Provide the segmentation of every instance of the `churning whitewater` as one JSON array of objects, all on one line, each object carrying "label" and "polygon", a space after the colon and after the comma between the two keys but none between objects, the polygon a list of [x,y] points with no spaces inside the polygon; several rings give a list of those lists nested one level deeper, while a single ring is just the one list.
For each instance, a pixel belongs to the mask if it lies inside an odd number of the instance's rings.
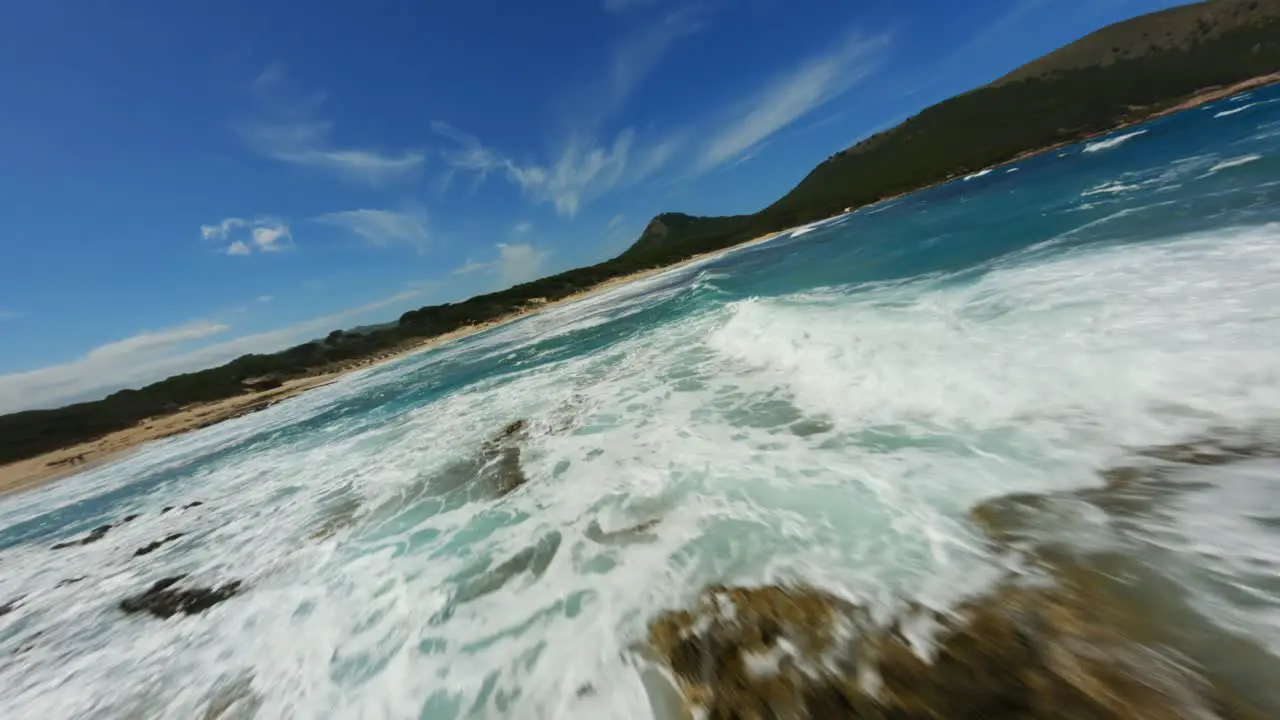
[{"label": "churning whitewater", "polygon": [[[944,610],[991,585],[1014,559],[991,549],[969,517],[976,504],[1013,493],[1054,493],[1101,487],[1101,474],[1146,448],[1248,435],[1275,444],[1280,432],[1280,106],[1260,90],[1246,103],[1225,101],[859,211],[583,299],[344,380],[253,415],[161,442],[112,464],[0,502],[0,718],[390,717],[644,718],[669,714],[643,680],[637,649],[657,613],[687,605],[708,584],[805,583],[854,601],[884,619],[910,601]],[[1116,525],[1085,511],[1055,539],[1070,546],[1110,544],[1136,557],[1169,557],[1167,574],[1206,624],[1280,654],[1280,463],[1260,458],[1198,470],[1195,485]],[[240,582],[233,596],[197,614],[160,618],[121,612],[121,601],[178,574],[204,588]],[[51,550],[109,522],[115,526],[97,541]]]}]

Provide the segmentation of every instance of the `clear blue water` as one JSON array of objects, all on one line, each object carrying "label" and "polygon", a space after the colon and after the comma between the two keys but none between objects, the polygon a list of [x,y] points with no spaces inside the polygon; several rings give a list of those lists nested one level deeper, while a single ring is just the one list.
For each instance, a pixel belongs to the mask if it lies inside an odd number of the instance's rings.
[{"label": "clear blue water", "polygon": [[[887,614],[907,598],[943,606],[988,585],[1003,567],[966,518],[975,503],[1005,494],[1087,488],[1141,447],[1243,431],[1273,436],[1280,413],[1280,90],[1267,90],[1204,107],[872,207],[615,289],[348,378],[265,411],[153,445],[121,461],[0,502],[0,602],[23,598],[0,624],[0,717],[195,717],[215,706],[229,708],[222,717],[648,717],[652,714],[627,653],[656,611],[685,604],[704,584],[802,580],[842,593]],[[1226,472],[1148,522],[1163,549],[1187,560],[1187,590],[1210,621],[1280,653],[1280,524],[1267,514],[1280,498],[1280,473],[1252,471],[1246,483]],[[178,571],[207,583],[242,578],[249,591],[198,617],[160,620],[122,616],[119,599]],[[501,499],[457,483],[485,440],[521,417],[531,421],[520,459],[528,483]],[[54,552],[48,546],[134,512],[143,516],[91,545]],[[533,547],[538,558],[485,594],[476,592],[478,577]],[[187,535],[143,559],[132,550],[175,531]],[[651,530],[601,543],[598,535],[653,520]],[[195,500],[204,506],[160,515],[158,509]]]}]

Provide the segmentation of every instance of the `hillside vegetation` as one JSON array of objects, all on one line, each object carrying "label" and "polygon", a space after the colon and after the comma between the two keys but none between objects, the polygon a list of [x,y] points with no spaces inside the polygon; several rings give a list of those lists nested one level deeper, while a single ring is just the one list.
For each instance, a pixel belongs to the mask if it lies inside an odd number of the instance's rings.
[{"label": "hillside vegetation", "polygon": [[123,390],[104,399],[51,410],[28,411],[0,417],[0,464],[98,437],[196,402],[220,399],[248,391],[252,380],[266,376],[282,380],[336,369],[346,362],[399,348],[473,324],[495,320],[522,310],[539,299],[558,300],[614,278],[718,249],[1001,163],[1026,152],[1085,137],[1175,106],[1196,93],[1280,71],[1280,0],[1214,0],[1133,19],[1104,29],[1029,64],[994,83],[930,107],[900,125],[831,156],[775,203],[752,215],[706,218],[671,212],[655,217],[634,245],[617,258],[453,304],[427,307],[406,313],[393,325],[362,333],[333,333],[326,338],[271,355],[249,355],[217,368],[176,376],[137,390]]}]

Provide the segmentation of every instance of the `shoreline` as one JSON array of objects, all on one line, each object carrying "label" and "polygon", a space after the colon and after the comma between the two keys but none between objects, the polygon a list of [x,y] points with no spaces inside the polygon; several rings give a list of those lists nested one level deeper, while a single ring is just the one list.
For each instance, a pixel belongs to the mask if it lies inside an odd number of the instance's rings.
[{"label": "shoreline", "polygon": [[[673,264],[645,270],[608,280],[588,289],[556,300],[535,305],[490,322],[461,328],[445,334],[429,338],[402,349],[383,352],[367,359],[345,363],[338,369],[291,380],[272,390],[249,392],[222,400],[188,406],[172,414],[147,419],[130,428],[111,433],[96,440],[77,444],[5,465],[0,465],[0,495],[33,489],[118,460],[154,441],[197,430],[263,409],[316,388],[336,382],[347,374],[395,361],[442,346],[448,343],[513,322],[541,311],[569,304],[623,285],[686,266],[719,254],[760,244],[800,228],[895,200],[952,182],[974,173],[960,172],[925,186],[879,199],[830,216],[764,235],[721,249],[695,255]],[[1273,73],[1191,95],[1169,107],[1101,131],[1020,153],[1007,160],[973,172],[984,172],[997,169],[1068,146],[1082,143],[1245,92],[1280,84],[1280,73]]]},{"label": "shoreline", "polygon": [[731,247],[696,255],[674,264],[645,270],[608,280],[590,288],[556,300],[535,305],[487,323],[468,326],[426,339],[402,349],[384,352],[363,360],[345,363],[338,369],[290,380],[271,390],[252,391],[221,400],[191,405],[171,414],[148,418],[129,428],[113,432],[95,440],[72,445],[29,458],[0,466],[0,496],[31,490],[122,459],[142,449],[149,443],[201,429],[262,410],[315,389],[335,383],[348,374],[393,362],[521,319],[542,311],[566,305],[621,286],[696,263],[719,254],[769,241],[789,231],[783,229]]},{"label": "shoreline", "polygon": [[1000,169],[1025,160],[1070,146],[1085,143],[1171,115],[1200,107],[1209,103],[1236,95],[1280,84],[1280,72],[1248,79],[1228,86],[1205,90],[1192,95],[1167,108],[1153,112],[1138,119],[1122,122],[1105,130],[1090,133],[1075,139],[1067,140],[1019,153],[1010,159],[976,170],[954,173],[941,180],[907,191],[887,196],[851,209],[844,214],[898,200],[904,197],[948,184],[972,175]]}]

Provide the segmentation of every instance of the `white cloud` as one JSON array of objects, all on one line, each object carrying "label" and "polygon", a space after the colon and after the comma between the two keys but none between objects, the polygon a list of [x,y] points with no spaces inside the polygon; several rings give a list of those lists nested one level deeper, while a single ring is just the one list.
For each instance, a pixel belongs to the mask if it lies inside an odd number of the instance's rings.
[{"label": "white cloud", "polygon": [[483,272],[492,276],[496,285],[507,287],[541,277],[545,263],[551,253],[548,249],[540,248],[528,243],[499,243],[495,246],[498,252],[494,259],[486,262],[469,261],[452,272],[456,275],[467,275]]},{"label": "white cloud", "polygon": [[273,301],[274,297],[270,295],[262,295],[256,298],[257,303],[268,303]]},{"label": "white cloud", "polygon": [[293,238],[291,230],[287,224],[271,218],[258,218],[250,220],[236,217],[228,217],[215,224],[201,226],[201,235],[206,241],[215,242],[221,245],[220,251],[230,256],[247,256],[256,251],[264,253],[284,251],[293,247]]},{"label": "white cloud", "polygon": [[157,356],[192,341],[206,338],[227,331],[228,325],[206,321],[196,321],[165,330],[148,331],[92,349],[80,359],[67,363],[25,372],[0,375],[0,412],[10,412],[36,407],[44,407],[59,402],[82,397],[96,388],[108,386],[122,387],[147,374]]},{"label": "white cloud", "polygon": [[225,333],[231,328],[227,324],[201,320],[164,330],[145,332],[95,348],[77,360],[25,372],[0,375],[0,413],[45,407],[102,396],[119,388],[140,386],[176,374],[215,366],[249,353],[273,352],[310,339],[369,312],[398,303],[420,294],[416,290],[400,293],[380,300],[268,332],[247,335],[193,349],[183,349],[191,343]]},{"label": "white cloud", "polygon": [[496,272],[499,283],[503,285],[511,285],[539,278],[546,260],[550,254],[549,250],[537,248],[529,244],[510,244],[498,243],[499,254],[496,264]]},{"label": "white cloud", "polygon": [[625,215],[619,214],[613,216],[607,225],[607,229],[615,229],[622,225],[625,221]]},{"label": "white cloud", "polygon": [[422,252],[428,244],[429,234],[426,213],[417,209],[405,212],[376,209],[358,209],[347,211],[329,213],[316,218],[321,222],[346,229],[358,236],[371,245],[386,247],[393,245],[406,245]]},{"label": "white cloud", "polygon": [[229,217],[214,225],[201,225],[201,234],[205,240],[223,240],[227,239],[233,230],[244,226],[246,221],[242,219],[234,217]]},{"label": "white cloud", "polygon": [[508,177],[536,202],[552,204],[560,216],[574,217],[584,203],[606,193],[616,185],[623,176],[635,135],[631,130],[625,130],[617,135],[611,147],[604,148],[582,138],[572,138],[564,147],[557,161],[551,166],[534,165],[522,166],[512,163],[507,166]]},{"label": "white cloud", "polygon": [[846,91],[875,70],[881,61],[889,40],[887,34],[871,38],[854,35],[833,51],[810,59],[770,84],[763,90],[743,103],[731,113],[732,120],[706,142],[695,167],[698,171],[705,171],[737,158],[792,123]]},{"label": "white cloud", "polygon": [[476,262],[469,260],[452,272],[456,275],[467,275],[487,270],[493,267],[493,262]]},{"label": "white cloud", "polygon": [[302,96],[292,87],[284,66],[277,63],[269,67],[255,79],[251,87],[262,103],[264,117],[243,125],[239,130],[251,149],[267,157],[292,164],[325,169],[375,185],[413,176],[425,162],[425,153],[417,149],[391,152],[368,148],[341,147],[332,141],[334,122],[316,116],[325,99],[324,92]]},{"label": "white cloud", "polygon": [[255,227],[252,231],[252,237],[255,244],[261,252],[277,252],[285,249],[291,244],[292,238],[291,232],[287,226],[277,224]]},{"label": "white cloud", "polygon": [[606,133],[599,130],[606,120],[620,111],[676,42],[697,33],[704,27],[702,8],[693,5],[670,13],[616,43],[610,54],[606,73],[594,88],[578,89],[565,104],[568,127],[573,128],[548,162],[517,160],[446,122],[432,123],[434,132],[452,141],[453,147],[440,152],[448,167],[441,184],[448,188],[456,172],[474,173],[473,191],[493,172],[500,172],[536,204],[551,204],[560,216],[572,218],[589,202],[617,188],[635,184],[666,166],[683,146],[684,138],[675,135],[647,144],[640,144],[632,127]]},{"label": "white cloud", "polygon": [[516,236],[526,235],[532,230],[532,223],[528,221],[523,221],[517,223],[512,229],[512,234]]},{"label": "white cloud", "polygon": [[[457,151],[445,151],[443,155],[453,171],[473,171],[482,178],[492,170],[501,169],[508,180],[519,187],[533,202],[552,204],[560,216],[574,217],[583,204],[604,194],[619,184],[624,176],[635,134],[629,129],[619,133],[610,147],[599,146],[590,139],[574,136],[564,145],[557,160],[551,165],[517,163],[491,148],[485,146],[472,136],[445,123],[433,123],[435,130],[460,145]],[[657,168],[650,160],[648,166]]]}]

